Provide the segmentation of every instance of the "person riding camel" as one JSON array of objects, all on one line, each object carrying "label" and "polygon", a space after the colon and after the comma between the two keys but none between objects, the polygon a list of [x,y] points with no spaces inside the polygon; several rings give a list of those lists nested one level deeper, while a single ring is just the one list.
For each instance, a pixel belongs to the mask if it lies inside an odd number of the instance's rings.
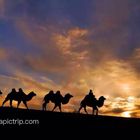
[{"label": "person riding camel", "polygon": [[94,95],[92,90],[90,89],[89,93],[87,93],[89,94],[85,96],[84,100],[86,101],[93,102],[95,99],[96,101],[95,95]]}]

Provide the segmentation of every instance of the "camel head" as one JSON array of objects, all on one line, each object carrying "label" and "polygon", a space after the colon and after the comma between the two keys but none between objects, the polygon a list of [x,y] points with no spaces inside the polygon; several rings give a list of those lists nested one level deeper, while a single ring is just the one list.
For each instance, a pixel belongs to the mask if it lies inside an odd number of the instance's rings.
[{"label": "camel head", "polygon": [[36,92],[35,94],[33,91],[31,92],[26,96],[26,100],[28,101],[31,100],[35,95],[36,97]]},{"label": "camel head", "polygon": [[36,92],[35,94],[33,91],[29,93],[29,96],[33,96],[32,97],[36,96]]},{"label": "camel head", "polygon": [[98,107],[102,107],[104,105],[104,101],[107,99],[103,96],[99,97],[99,98],[97,102],[98,103]]},{"label": "camel head", "polygon": [[64,97],[62,101],[62,104],[67,104],[72,97],[73,97],[71,94],[67,93]]},{"label": "camel head", "polygon": [[1,90],[0,91],[0,95],[2,95],[3,94]]},{"label": "camel head", "polygon": [[103,101],[107,99],[103,96],[102,95],[99,99],[99,100],[103,100]]},{"label": "camel head", "polygon": [[74,96],[69,93],[68,93],[64,96],[68,98],[69,98],[69,99],[73,97]]}]

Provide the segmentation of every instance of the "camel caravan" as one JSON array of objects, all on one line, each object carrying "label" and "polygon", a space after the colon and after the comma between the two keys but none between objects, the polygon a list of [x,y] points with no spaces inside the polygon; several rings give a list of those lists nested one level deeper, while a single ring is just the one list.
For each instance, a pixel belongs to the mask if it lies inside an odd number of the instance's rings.
[{"label": "camel caravan", "polygon": [[7,101],[10,101],[10,107],[12,107],[12,101],[14,100],[18,102],[17,107],[17,109],[22,101],[23,103],[28,110],[27,101],[29,101],[35,96],[37,95],[32,91],[33,92],[31,92],[27,95],[25,94],[21,88],[20,87],[19,92],[15,92],[17,91],[14,89],[12,89],[12,90],[7,96],[3,102],[2,105],[3,107],[4,105]]},{"label": "camel caravan", "polygon": [[[50,90],[49,93],[48,93],[44,96],[42,106],[42,110],[45,111],[47,110],[47,106],[49,102],[53,103],[54,105],[53,109],[51,110],[53,111],[58,107],[60,112],[62,112],[61,106],[67,104],[73,96],[69,93],[67,93],[63,96],[62,96],[60,91],[58,90],[55,94],[53,90]],[[89,92],[83,99],[80,103],[80,107],[79,108],[78,113],[80,113],[81,109],[84,109],[85,113],[89,114],[88,113],[86,109],[86,107],[91,107],[92,109],[92,114],[94,115],[98,115],[98,112],[99,108],[103,106],[106,99],[104,96],[100,96],[99,99],[96,99],[94,94],[93,93],[91,89]],[[36,96],[36,92],[35,94],[33,91],[27,94],[26,95],[20,87],[18,92],[17,92],[14,87],[11,92],[8,94],[7,95],[5,99],[2,104],[2,108],[6,102],[9,101],[10,101],[10,107],[14,107],[12,105],[12,100],[17,101],[17,109],[22,101],[23,103],[28,110],[28,107],[27,102],[31,100],[32,100],[33,97]],[[1,90],[0,91],[0,97],[3,94]]]}]

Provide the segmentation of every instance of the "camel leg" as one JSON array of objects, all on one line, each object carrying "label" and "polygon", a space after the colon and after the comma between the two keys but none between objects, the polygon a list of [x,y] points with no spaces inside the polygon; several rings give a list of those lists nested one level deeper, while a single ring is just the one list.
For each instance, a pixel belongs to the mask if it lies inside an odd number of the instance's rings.
[{"label": "camel leg", "polygon": [[80,112],[83,107],[81,105],[78,111],[80,114]]},{"label": "camel leg", "polygon": [[12,107],[12,100],[10,100],[10,107]]},{"label": "camel leg", "polygon": [[93,107],[96,112],[95,116],[96,115],[97,117],[98,113],[98,107],[96,106],[94,107]]},{"label": "camel leg", "polygon": [[6,98],[3,102],[2,105],[3,107],[4,105],[9,99]]},{"label": "camel leg", "polygon": [[46,103],[43,103],[42,106],[42,110],[45,110],[45,105],[44,104]]},{"label": "camel leg", "polygon": [[23,102],[27,109],[28,109],[28,107],[26,101],[23,101]]},{"label": "camel leg", "polygon": [[95,111],[93,107],[92,114],[93,114],[93,116]]},{"label": "camel leg", "polygon": [[45,101],[42,106],[42,110],[46,111],[46,109],[47,103]]},{"label": "camel leg", "polygon": [[52,111],[54,111],[57,106],[58,105],[55,105]]},{"label": "camel leg", "polygon": [[18,101],[17,108],[18,108],[21,102],[22,101]]},{"label": "camel leg", "polygon": [[59,105],[59,109],[61,113],[62,112],[61,107],[61,105]]},{"label": "camel leg", "polygon": [[88,114],[87,110],[86,109],[86,105],[84,108],[84,111]]},{"label": "camel leg", "polygon": [[96,108],[96,115],[98,115],[98,108]]},{"label": "camel leg", "polygon": [[44,109],[46,112],[46,108],[47,104],[44,105]]}]

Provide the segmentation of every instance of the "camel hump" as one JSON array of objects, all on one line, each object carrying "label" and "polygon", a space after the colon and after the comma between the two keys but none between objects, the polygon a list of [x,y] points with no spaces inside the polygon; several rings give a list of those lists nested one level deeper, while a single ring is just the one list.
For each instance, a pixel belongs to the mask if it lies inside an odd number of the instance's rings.
[{"label": "camel hump", "polygon": [[10,93],[8,93],[6,98],[9,98],[16,95],[14,94],[17,94],[17,90],[16,92],[15,88],[13,88]]},{"label": "camel hump", "polygon": [[57,103],[61,103],[64,97],[61,95],[60,91],[58,91],[54,94],[54,98],[51,100],[54,101]]},{"label": "camel hump", "polygon": [[51,89],[51,91],[49,91],[49,93],[45,95],[43,101],[47,101],[51,99],[54,95],[54,93]]},{"label": "camel hump", "polygon": [[19,88],[18,94],[21,95],[25,95],[25,94],[22,88]]}]

